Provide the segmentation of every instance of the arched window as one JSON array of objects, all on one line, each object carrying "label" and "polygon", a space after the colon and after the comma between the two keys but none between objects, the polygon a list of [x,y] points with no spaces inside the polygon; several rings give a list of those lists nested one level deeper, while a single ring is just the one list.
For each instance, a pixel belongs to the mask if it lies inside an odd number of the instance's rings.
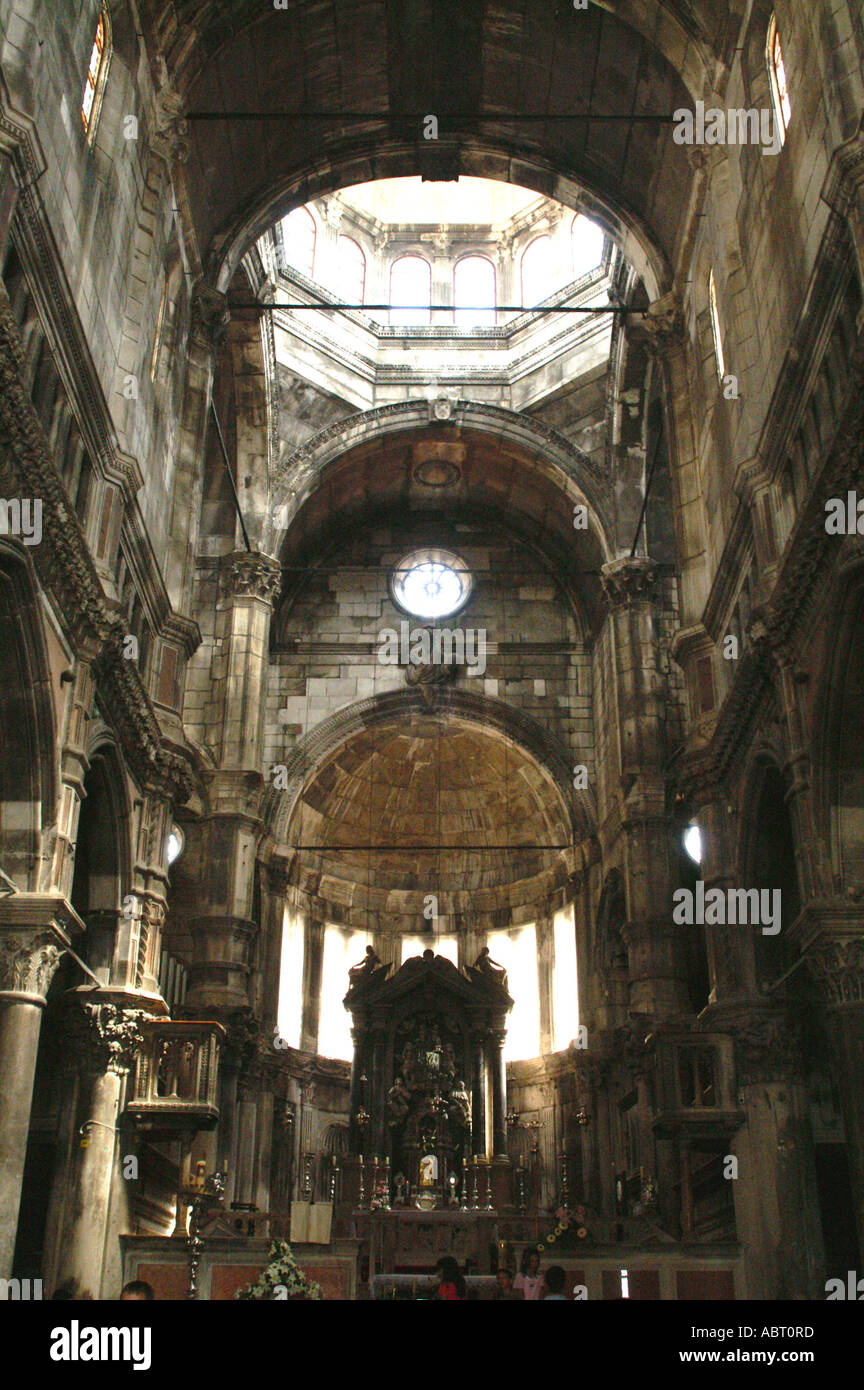
[{"label": "arched window", "polygon": [[571,230],[571,249],[573,277],[576,281],[601,265],[604,251],[605,237],[601,228],[582,214],[578,214],[572,219]]},{"label": "arched window", "polygon": [[92,140],[95,134],[111,53],[109,20],[106,11],[102,9],[98,19],[83,92],[81,108],[81,118],[88,140]]},{"label": "arched window", "polygon": [[360,304],[364,303],[366,266],[366,258],[361,246],[352,238],[345,235],[339,235],[337,242],[337,273],[336,278],[338,291],[347,303]]},{"label": "arched window", "polygon": [[300,1048],[303,1002],[303,985],[305,942],[305,926],[302,914],[286,906],[284,910],[283,921],[277,1024],[279,1038],[290,1047]]},{"label": "arched window", "polygon": [[282,221],[282,232],[285,260],[287,264],[308,278],[312,278],[314,269],[317,230],[314,218],[307,208],[299,207],[290,212]]},{"label": "arched window", "polygon": [[551,239],[548,234],[542,234],[532,240],[523,253],[521,263],[522,304],[526,307],[533,307],[546,298],[551,291],[550,282],[550,261]]},{"label": "arched window", "polygon": [[465,328],[496,326],[496,278],[494,265],[486,256],[472,254],[464,256],[456,262],[454,269],[454,322]]},{"label": "arched window", "polygon": [[722,381],[725,376],[725,358],[722,339],[721,326],[713,268],[709,276],[709,302],[712,332],[718,378]]},{"label": "arched window", "polygon": [[413,254],[406,254],[394,261],[391,267],[390,282],[390,325],[414,325],[429,324],[431,317],[429,307],[431,300],[431,267],[425,259]]},{"label": "arched window", "polygon": [[775,108],[776,118],[780,127],[781,145],[785,138],[791,116],[791,104],[783,55],[775,14],[772,14],[768,27],[766,56]]},{"label": "arched window", "polygon": [[574,911],[571,905],[555,914],[553,921],[553,943],[554,949],[552,1018],[553,1026],[553,1049],[557,1051],[564,1050],[579,1036],[579,1008],[576,943]]},{"label": "arched window", "polygon": [[325,928],[321,981],[318,1051],[321,1056],[351,1061],[353,1050],[351,1032],[351,1019],[342,1002],[348,987],[348,970],[363,958],[366,946],[372,944],[372,937],[363,931],[347,929],[328,923]]},{"label": "arched window", "polygon": [[523,1060],[537,1057],[540,1053],[539,979],[538,968],[536,930],[534,924],[526,927],[489,932],[487,942],[492,959],[508,971],[508,989],[515,1002],[509,1017],[503,1053],[505,1060]]},{"label": "arched window", "polygon": [[150,364],[150,378],[152,382],[157,376],[162,343],[168,288],[168,277],[166,276],[163,283],[158,311]]}]

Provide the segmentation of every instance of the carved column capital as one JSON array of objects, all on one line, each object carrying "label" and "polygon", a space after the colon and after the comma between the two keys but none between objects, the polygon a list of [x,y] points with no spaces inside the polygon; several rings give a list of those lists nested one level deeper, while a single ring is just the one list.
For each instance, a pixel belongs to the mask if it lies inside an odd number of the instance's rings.
[{"label": "carved column capital", "polygon": [[281,568],[278,561],[262,553],[238,551],[226,556],[220,571],[220,598],[254,598],[273,606],[278,598],[281,582]]},{"label": "carved column capital", "polygon": [[113,1072],[122,1075],[130,1069],[136,1052],[142,1045],[144,1038],[142,1025],[150,1016],[142,1010],[124,1009],[113,1004],[85,1002],[74,1007],[70,1017],[70,1029],[75,1046],[78,1063],[87,1070],[97,1073]]},{"label": "carved column capital", "polygon": [[43,1006],[52,979],[62,956],[74,937],[84,933],[84,924],[67,901],[58,894],[13,893],[0,900],[0,994]]},{"label": "carved column capital", "polygon": [[0,996],[13,996],[27,999],[44,1006],[51,981],[64,953],[63,943],[49,930],[36,930],[17,932],[0,929]]},{"label": "carved column capital", "polygon": [[205,339],[211,346],[215,346],[227,327],[230,317],[227,295],[205,282],[200,280],[193,290],[191,311],[192,325],[192,332]]},{"label": "carved column capital", "polygon": [[864,934],[838,936],[832,935],[821,935],[807,947],[805,958],[809,972],[824,1002],[833,1007],[864,1003]]},{"label": "carved column capital", "polygon": [[646,351],[652,354],[663,355],[682,346],[684,341],[684,317],[680,298],[673,291],[652,303],[644,313],[633,313],[628,316],[628,330],[643,343]]},{"label": "carved column capital", "polygon": [[601,572],[601,582],[605,596],[612,607],[628,607],[638,602],[652,602],[655,597],[655,586],[656,566],[654,561],[647,557],[635,556],[625,556],[605,564]]},{"label": "carved column capital", "polygon": [[746,1085],[787,1080],[802,1072],[804,1061],[803,1026],[801,1020],[789,1015],[784,1011],[767,1011],[754,1008],[741,1013],[734,1023],[735,1057],[739,1084]]}]

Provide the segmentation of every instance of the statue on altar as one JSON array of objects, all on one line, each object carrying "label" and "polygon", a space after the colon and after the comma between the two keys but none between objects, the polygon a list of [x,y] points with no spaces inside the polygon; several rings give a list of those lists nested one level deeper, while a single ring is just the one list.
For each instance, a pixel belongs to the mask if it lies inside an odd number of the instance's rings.
[{"label": "statue on altar", "polygon": [[359,985],[368,981],[382,966],[382,962],[370,943],[366,948],[363,960],[348,969],[349,982],[349,992]]},{"label": "statue on altar", "polygon": [[465,1086],[465,1082],[461,1078],[456,1080],[455,1084],[448,1098],[448,1113],[451,1125],[456,1130],[462,1132],[469,1131],[471,1124],[471,1101]]},{"label": "statue on altar", "polygon": [[470,970],[473,977],[487,983],[492,983],[504,991],[508,993],[508,975],[505,968],[493,960],[488,947],[484,945]]},{"label": "statue on altar", "polygon": [[433,1154],[425,1154],[420,1161],[420,1185],[423,1187],[429,1187],[434,1186],[438,1179],[439,1167],[437,1156]]}]

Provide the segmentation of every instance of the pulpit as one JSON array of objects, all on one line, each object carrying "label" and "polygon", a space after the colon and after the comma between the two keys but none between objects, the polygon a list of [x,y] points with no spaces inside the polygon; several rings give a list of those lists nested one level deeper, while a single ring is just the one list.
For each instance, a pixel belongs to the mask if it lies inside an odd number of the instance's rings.
[{"label": "pulpit", "polygon": [[[495,1164],[495,1205],[509,1204],[506,1115],[506,1078],[502,1052],[508,1011],[512,1008],[505,972],[484,953],[464,972],[430,950],[405,962],[393,975],[370,948],[364,961],[350,972],[350,986],[344,1002],[353,1017],[354,1058],[352,1067],[350,1144],[353,1155],[375,1155],[392,1177],[391,1201],[421,1211],[444,1210],[477,1209],[477,1168],[485,1174],[484,1209],[491,1209],[489,1174]],[[473,1174],[474,1192],[469,1191],[468,1174]]]}]

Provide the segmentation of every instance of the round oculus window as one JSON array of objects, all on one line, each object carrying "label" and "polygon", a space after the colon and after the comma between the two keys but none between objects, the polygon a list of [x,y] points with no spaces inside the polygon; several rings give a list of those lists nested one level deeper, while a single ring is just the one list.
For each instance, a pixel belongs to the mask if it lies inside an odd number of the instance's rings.
[{"label": "round oculus window", "polygon": [[418,618],[429,620],[450,616],[463,606],[471,592],[472,580],[467,565],[460,558],[448,551],[430,548],[416,551],[403,558],[393,571],[391,578],[391,588],[395,601],[404,611]]}]

